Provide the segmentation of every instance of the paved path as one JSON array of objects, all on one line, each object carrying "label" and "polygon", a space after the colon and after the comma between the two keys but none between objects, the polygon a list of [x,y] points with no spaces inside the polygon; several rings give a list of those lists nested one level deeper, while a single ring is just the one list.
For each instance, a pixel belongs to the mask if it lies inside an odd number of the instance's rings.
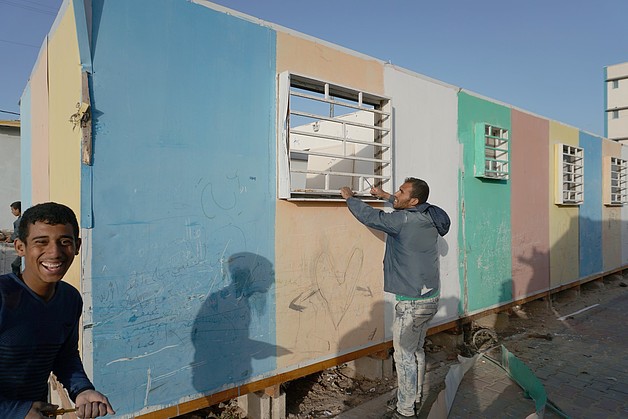
[{"label": "paved path", "polygon": [[[549,398],[571,418],[628,418],[628,292],[616,281],[606,286],[611,295],[598,305],[589,304],[584,312],[573,314],[578,310],[559,313],[552,307],[547,307],[547,314],[543,320],[536,320],[535,326],[550,332],[551,340],[542,339],[530,329],[499,341],[512,353],[529,367],[543,384]],[[520,387],[509,378],[504,370],[487,360],[480,360],[467,372],[457,392],[449,418],[523,418],[535,412],[534,401],[525,398]],[[394,393],[389,393],[336,417],[347,419],[385,418],[389,416],[385,403]],[[547,406],[544,414],[546,418],[563,418]],[[429,410],[429,406],[420,411],[419,418],[426,418]],[[557,319],[569,313],[574,315],[564,320]],[[429,394],[427,400],[434,399],[435,394]],[[537,304],[548,304],[543,302],[533,302]]]}]

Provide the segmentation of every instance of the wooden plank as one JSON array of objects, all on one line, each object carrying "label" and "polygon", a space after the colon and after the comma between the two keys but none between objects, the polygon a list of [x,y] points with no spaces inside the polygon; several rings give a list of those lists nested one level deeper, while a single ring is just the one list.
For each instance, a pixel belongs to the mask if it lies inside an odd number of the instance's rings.
[{"label": "wooden plank", "polygon": [[89,80],[88,73],[84,70],[82,73],[82,84],[81,101],[86,107],[85,111],[81,116],[80,125],[82,140],[81,139],[82,149],[82,160],[83,164],[90,165],[92,164],[92,135],[91,102],[89,92]]},{"label": "wooden plank", "polygon": [[138,419],[163,419],[209,407],[214,405],[237,397],[243,395],[259,391],[265,391],[268,387],[278,386],[282,383],[300,378],[344,363],[353,360],[392,348],[392,341],[382,343],[331,359],[304,367],[261,380],[255,382],[249,383],[194,400],[182,403],[178,405],[141,415],[135,416]]}]

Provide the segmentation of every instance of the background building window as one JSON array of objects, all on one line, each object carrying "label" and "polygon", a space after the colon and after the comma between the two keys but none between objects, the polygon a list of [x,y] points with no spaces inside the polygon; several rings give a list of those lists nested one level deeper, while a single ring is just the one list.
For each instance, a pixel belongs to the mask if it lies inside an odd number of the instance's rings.
[{"label": "background building window", "polygon": [[349,186],[360,195],[370,199],[370,185],[390,187],[392,172],[392,160],[391,103],[388,98],[349,88],[293,74],[282,73],[279,78],[279,186],[278,197],[284,199],[317,200],[340,199],[339,189],[343,186]]}]

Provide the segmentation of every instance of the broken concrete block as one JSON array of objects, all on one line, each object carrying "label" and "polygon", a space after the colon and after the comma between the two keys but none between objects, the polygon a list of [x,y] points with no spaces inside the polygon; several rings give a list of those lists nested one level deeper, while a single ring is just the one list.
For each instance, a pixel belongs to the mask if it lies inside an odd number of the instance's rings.
[{"label": "broken concrete block", "polygon": [[360,377],[370,379],[379,379],[392,376],[392,357],[388,357],[387,359],[380,359],[372,358],[367,356],[348,362],[342,373],[348,377],[353,378]]},{"label": "broken concrete block", "polygon": [[238,407],[244,411],[247,418],[254,419],[272,419],[271,406],[271,397],[263,392],[251,393],[238,397],[237,401],[238,403]]}]

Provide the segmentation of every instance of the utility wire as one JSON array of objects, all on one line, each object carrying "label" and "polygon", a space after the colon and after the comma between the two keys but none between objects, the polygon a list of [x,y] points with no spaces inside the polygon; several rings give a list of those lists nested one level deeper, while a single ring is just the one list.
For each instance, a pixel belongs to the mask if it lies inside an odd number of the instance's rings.
[{"label": "utility wire", "polygon": [[0,39],[0,42],[3,42],[17,45],[29,47],[36,48],[40,48],[39,46],[28,44],[18,42],[2,39]]},{"label": "utility wire", "polygon": [[[56,13],[58,11],[58,7],[55,7],[45,4],[43,4],[40,2],[29,0],[21,0],[18,2],[23,3],[29,3],[36,7],[38,7],[43,9],[47,9]],[[44,3],[46,2],[50,3],[50,0],[44,0]],[[62,0],[59,0],[58,3],[62,3]]]},{"label": "utility wire", "polygon": [[5,113],[9,114],[18,115],[19,117],[20,113],[10,112],[12,111],[7,111],[0,109],[0,113]]},{"label": "utility wire", "polygon": [[[8,0],[0,0],[0,3],[2,3],[18,8],[39,13],[46,14],[52,16],[56,16],[57,13],[51,9],[45,10],[37,7],[19,3]],[[39,7],[44,7],[46,6],[39,5]]]}]

